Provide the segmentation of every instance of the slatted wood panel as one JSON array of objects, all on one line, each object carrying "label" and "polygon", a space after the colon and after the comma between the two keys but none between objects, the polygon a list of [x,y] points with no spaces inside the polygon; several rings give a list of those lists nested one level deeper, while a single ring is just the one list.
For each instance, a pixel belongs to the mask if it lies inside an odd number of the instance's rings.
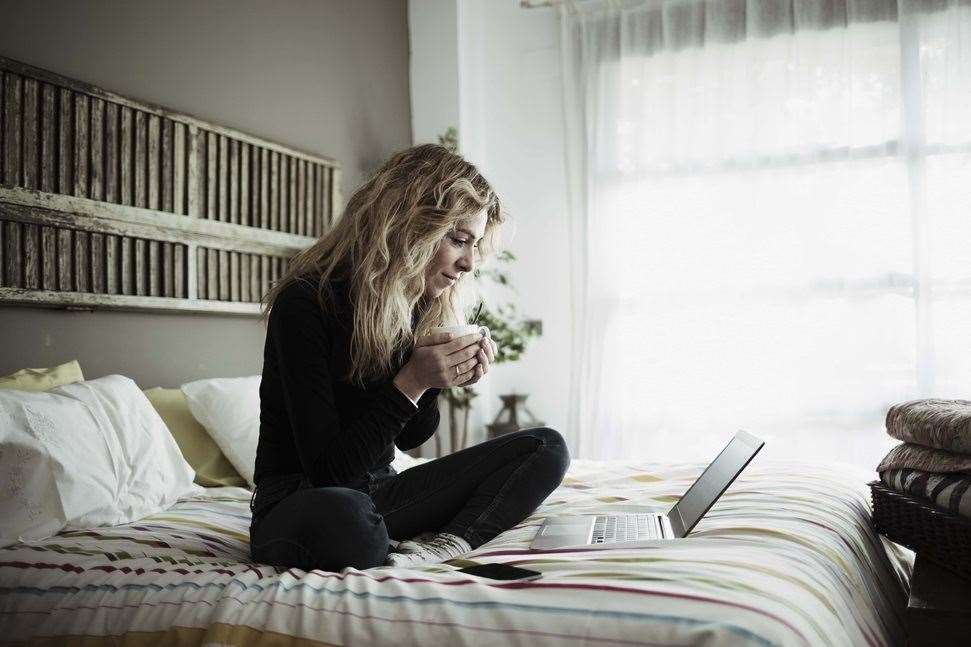
[{"label": "slatted wood panel", "polygon": [[[318,238],[333,222],[335,201],[330,192],[334,184],[329,180],[336,170],[332,165],[317,163],[212,132],[199,132],[199,153],[194,157],[183,154],[188,145],[184,130],[170,126],[175,132],[169,145],[169,126],[161,126],[166,134],[160,143],[162,155],[160,173],[152,172],[147,179],[149,207],[166,210],[170,203],[166,196],[173,193],[177,196],[171,200],[175,213],[188,213],[182,197],[189,190],[186,184],[186,160],[198,164],[199,192],[201,206],[199,216],[207,219]],[[156,190],[162,196],[161,207],[153,206]],[[136,179],[143,178],[144,172],[139,166],[136,170]],[[176,157],[171,154],[170,149],[179,153]],[[135,205],[141,206],[139,198]]]},{"label": "slatted wood panel", "polygon": [[[188,130],[185,124],[170,119],[9,72],[0,74],[2,105],[0,112],[0,183],[7,187],[20,187],[188,215]],[[241,181],[238,154],[231,159],[227,153],[211,160],[214,175],[206,179],[213,206],[217,208],[216,193],[232,190],[239,194]],[[240,141],[208,133],[216,141],[225,142],[235,154]],[[231,204],[227,201],[218,215],[224,221]],[[318,215],[325,223],[331,215],[325,209]]]},{"label": "slatted wood panel", "polygon": [[[150,307],[255,313],[258,309],[242,309],[217,304],[255,304],[284,271],[289,257],[329,230],[340,210],[339,165],[333,160],[314,156],[124,97],[0,56],[0,301],[62,304],[78,303],[124,307],[125,298],[93,299],[86,295],[129,297],[139,308]],[[191,300],[191,304],[159,304],[151,298]]]},{"label": "slatted wood panel", "polygon": [[177,298],[187,294],[186,256],[188,245],[92,232],[66,228],[5,220],[0,228],[3,241],[0,287],[38,289],[57,291],[85,292],[95,294],[144,294]]},{"label": "slatted wood panel", "polygon": [[282,276],[288,266],[288,259],[283,257],[231,251],[200,246],[196,248],[197,288],[202,298],[221,301],[259,303],[262,296],[269,288],[271,284]]}]

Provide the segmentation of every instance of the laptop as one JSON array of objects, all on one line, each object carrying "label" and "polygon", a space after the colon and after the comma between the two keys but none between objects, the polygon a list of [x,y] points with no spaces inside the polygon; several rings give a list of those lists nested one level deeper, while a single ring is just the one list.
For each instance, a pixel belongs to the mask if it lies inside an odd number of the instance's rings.
[{"label": "laptop", "polygon": [[593,515],[562,515],[548,518],[530,545],[531,550],[568,548],[598,549],[652,547],[661,542],[685,537],[748,464],[764,445],[763,441],[744,431],[738,431],[713,461],[678,501],[667,512],[629,513]]}]

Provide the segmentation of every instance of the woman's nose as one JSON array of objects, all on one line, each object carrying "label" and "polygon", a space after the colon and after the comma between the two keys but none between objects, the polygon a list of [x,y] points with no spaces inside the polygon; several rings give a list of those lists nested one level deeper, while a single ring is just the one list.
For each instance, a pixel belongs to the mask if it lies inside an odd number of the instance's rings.
[{"label": "woman's nose", "polygon": [[473,270],[474,264],[474,255],[471,251],[464,254],[459,258],[457,262],[459,266],[463,271],[468,272]]}]

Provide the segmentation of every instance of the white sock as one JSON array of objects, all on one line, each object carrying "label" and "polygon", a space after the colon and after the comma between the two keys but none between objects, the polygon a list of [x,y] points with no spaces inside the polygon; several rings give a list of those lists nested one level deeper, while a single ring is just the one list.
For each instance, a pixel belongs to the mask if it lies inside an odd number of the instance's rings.
[{"label": "white sock", "polygon": [[385,564],[392,566],[407,566],[425,563],[440,563],[472,551],[471,545],[464,539],[450,533],[424,533],[415,538],[400,542],[394,552],[389,552]]},{"label": "white sock", "polygon": [[426,542],[430,539],[436,536],[437,533],[429,531],[420,533],[409,539],[398,542],[398,546],[403,546],[402,550],[397,550],[394,552],[414,552],[419,549],[421,543]]},{"label": "white sock", "polygon": [[[389,552],[413,552],[418,549],[416,542],[422,542],[434,537],[436,533],[432,532],[423,532],[418,535],[410,539],[397,541],[389,538]],[[403,545],[405,548],[398,548]]]}]

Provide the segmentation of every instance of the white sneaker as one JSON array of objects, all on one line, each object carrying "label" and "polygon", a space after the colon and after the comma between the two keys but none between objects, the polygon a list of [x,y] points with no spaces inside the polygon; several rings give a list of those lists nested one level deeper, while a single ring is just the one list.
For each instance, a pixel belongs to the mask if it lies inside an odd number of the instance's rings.
[{"label": "white sneaker", "polygon": [[391,566],[408,566],[425,563],[440,563],[472,551],[470,544],[462,538],[448,533],[423,533],[413,539],[400,542],[394,552],[389,552],[385,564]]}]

